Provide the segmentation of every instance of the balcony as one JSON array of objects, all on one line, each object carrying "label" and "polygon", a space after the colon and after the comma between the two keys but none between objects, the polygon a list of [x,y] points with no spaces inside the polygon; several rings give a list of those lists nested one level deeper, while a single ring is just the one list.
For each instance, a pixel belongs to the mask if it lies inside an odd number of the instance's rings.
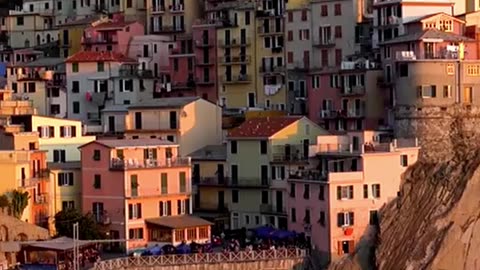
[{"label": "balcony", "polygon": [[153,71],[149,70],[128,69],[120,69],[119,72],[119,76],[122,77],[132,77],[149,78],[153,78]]},{"label": "balcony", "polygon": [[200,57],[195,60],[197,60],[195,64],[197,66],[210,66],[215,64],[216,60],[217,59],[213,56],[209,56],[207,59]]},{"label": "balcony", "polygon": [[208,187],[213,187],[236,188],[254,188],[269,187],[271,183],[270,179],[252,178],[242,178],[220,177],[202,177],[197,184],[200,188],[201,186]]},{"label": "balcony", "polygon": [[110,163],[110,170],[121,170],[138,169],[161,168],[183,167],[187,167],[191,166],[191,162],[190,158],[176,157],[177,158],[163,159],[158,160],[150,159],[139,160],[137,159],[130,159],[126,160],[118,159],[113,159]]},{"label": "balcony", "polygon": [[81,44],[86,45],[92,45],[111,44],[117,44],[118,42],[118,38],[115,36],[111,37],[99,37],[95,38],[91,37],[82,37],[81,42]]},{"label": "balcony", "polygon": [[250,63],[250,56],[245,55],[243,56],[225,56],[221,58],[221,64],[224,65],[233,65],[246,64]]},{"label": "balcony", "polygon": [[194,53],[192,51],[188,51],[185,49],[175,48],[170,50],[170,54],[169,57],[181,57],[185,56],[192,57],[194,56]]},{"label": "balcony", "polygon": [[184,11],[184,5],[182,4],[176,4],[169,6],[169,9],[170,13],[183,13]]},{"label": "balcony", "polygon": [[344,97],[355,96],[361,96],[365,95],[365,87],[363,86],[355,86],[351,87],[347,87],[343,88],[340,94]]},{"label": "balcony", "polygon": [[242,38],[238,39],[225,40],[221,39],[218,42],[218,46],[222,47],[223,48],[236,47],[249,46],[251,45],[251,41],[249,37],[243,39]]},{"label": "balcony", "polygon": [[247,84],[252,82],[251,76],[250,75],[240,74],[236,76],[229,76],[231,77],[226,76],[222,76],[221,78],[221,82],[224,84]]},{"label": "balcony", "polygon": [[227,213],[229,212],[229,208],[228,204],[211,203],[207,203],[201,202],[199,206],[194,205],[194,211],[197,212],[208,212],[223,213]]},{"label": "balcony", "polygon": [[260,213],[265,214],[284,215],[287,215],[286,208],[285,206],[268,204],[260,204],[260,205],[259,209]]},{"label": "balcony", "polygon": [[163,14],[165,11],[166,10],[164,5],[160,5],[158,6],[152,6],[151,9],[151,13],[154,14]]},{"label": "balcony", "polygon": [[151,29],[151,33],[154,34],[162,34],[177,33],[181,33],[185,31],[185,27],[183,26],[158,26],[152,25]]},{"label": "balcony", "polygon": [[34,199],[34,203],[37,205],[43,205],[48,204],[48,194],[44,193],[40,193],[42,194],[37,194],[33,195]]},{"label": "balcony", "polygon": [[199,40],[196,40],[195,42],[195,46],[199,48],[204,48],[213,47],[215,44],[215,39],[206,37],[207,38],[203,37]]},{"label": "balcony", "polygon": [[260,66],[259,68],[259,72],[262,73],[284,73],[286,71],[286,67],[284,66]]},{"label": "balcony", "polygon": [[284,33],[284,29],[283,25],[273,25],[267,26],[263,25],[265,26],[258,26],[257,28],[257,32],[261,35],[283,35]]},{"label": "balcony", "polygon": [[308,149],[309,145],[281,145],[277,146],[273,146],[272,152],[272,156],[271,163],[303,163],[308,162]]},{"label": "balcony", "polygon": [[437,50],[428,52],[427,51],[423,53],[417,54],[413,51],[397,51],[395,57],[396,61],[412,61],[421,60],[423,61],[428,60],[432,60],[436,61],[441,60],[447,60],[451,61],[460,59],[457,51],[450,51],[445,47],[442,48],[437,48]]},{"label": "balcony", "polygon": [[313,42],[313,46],[319,48],[326,48],[335,47],[336,43],[334,38],[321,38],[319,39],[315,39]]}]

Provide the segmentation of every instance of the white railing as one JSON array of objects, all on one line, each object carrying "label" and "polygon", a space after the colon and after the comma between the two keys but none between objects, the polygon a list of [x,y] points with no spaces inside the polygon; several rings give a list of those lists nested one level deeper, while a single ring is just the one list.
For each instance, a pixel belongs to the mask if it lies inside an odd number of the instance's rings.
[{"label": "white railing", "polygon": [[261,261],[285,259],[293,259],[304,258],[306,255],[306,251],[301,249],[286,249],[282,250],[245,251],[238,252],[218,253],[189,254],[181,255],[164,255],[156,256],[134,257],[126,257],[102,261],[95,264],[93,269],[104,270],[111,270],[140,267],[148,267],[165,266],[182,265],[205,264],[230,263],[234,263],[250,261]]}]

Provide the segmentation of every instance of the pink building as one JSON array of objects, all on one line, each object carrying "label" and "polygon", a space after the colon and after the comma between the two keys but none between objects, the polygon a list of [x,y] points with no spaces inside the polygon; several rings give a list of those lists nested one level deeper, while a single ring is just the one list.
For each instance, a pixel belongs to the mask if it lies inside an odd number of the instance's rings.
[{"label": "pink building", "polygon": [[356,131],[370,129],[376,129],[388,122],[383,118],[385,114],[383,94],[377,86],[378,79],[382,74],[377,64],[367,60],[358,60],[356,61],[343,61],[340,67],[323,71],[314,71],[310,73],[311,79],[307,80],[309,117],[313,121],[321,125],[326,129],[332,132],[336,133],[348,131]]},{"label": "pink building", "polygon": [[195,42],[194,46],[195,62],[195,78],[196,94],[206,100],[216,103],[218,98],[216,82],[217,77],[216,70],[216,53],[217,49],[216,44],[216,30],[215,25],[209,24],[198,24],[193,26],[193,39]]},{"label": "pink building", "polygon": [[300,170],[289,172],[289,194],[287,205],[289,209],[289,229],[299,232],[305,232],[311,238],[311,242],[326,260],[334,260],[344,255],[354,251],[355,246],[362,237],[369,237],[369,229],[378,222],[378,210],[387,202],[395,198],[398,193],[402,174],[408,166],[416,162],[418,154],[417,140],[398,139],[390,140],[387,134],[370,131],[352,132],[347,135],[322,135],[318,137],[317,144],[312,146],[310,150],[314,166]]},{"label": "pink building", "polygon": [[202,219],[191,216],[191,165],[190,158],[178,157],[178,146],[168,141],[153,139],[126,139],[122,140],[98,140],[87,144],[80,147],[82,164],[82,184],[83,206],[84,212],[91,212],[113,239],[126,239],[131,240],[125,244],[128,251],[146,244],[178,244],[184,241],[204,242],[210,239],[210,223]]},{"label": "pink building", "polygon": [[128,55],[128,45],[133,36],[137,36],[144,35],[144,26],[138,22],[127,22],[120,18],[112,19],[114,20],[92,25],[84,30],[84,35],[81,41],[85,51],[111,51],[118,52],[124,55]]}]

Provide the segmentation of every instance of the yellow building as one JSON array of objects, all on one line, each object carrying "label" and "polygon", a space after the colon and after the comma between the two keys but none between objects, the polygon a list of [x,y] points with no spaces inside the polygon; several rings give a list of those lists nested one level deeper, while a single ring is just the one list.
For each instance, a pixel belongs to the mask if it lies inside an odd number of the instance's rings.
[{"label": "yellow building", "polygon": [[217,73],[219,80],[219,96],[222,104],[229,108],[258,108],[276,110],[285,110],[287,97],[285,83],[286,74],[284,26],[283,12],[284,8],[280,0],[276,6],[271,6],[272,2],[247,2],[239,1],[211,8],[206,12],[220,14],[216,21],[218,26],[217,33],[217,54],[218,58]]},{"label": "yellow building", "polygon": [[193,164],[192,180],[194,187],[194,213],[199,216],[212,222],[215,224],[212,229],[215,234],[219,235],[223,229],[228,229],[230,224],[229,203],[231,200],[231,194],[227,188],[228,180],[226,176],[227,159],[226,150],[226,143],[219,145],[208,145],[188,155],[191,159]]},{"label": "yellow building", "polygon": [[[159,138],[180,144],[180,155],[184,156],[207,145],[217,144],[222,142],[222,134],[221,127],[222,123],[221,108],[215,104],[197,97],[176,97],[174,98],[163,98],[154,102],[129,106],[127,114],[124,112],[104,112],[105,126],[104,130],[109,130],[108,126],[116,126],[116,131],[125,132],[125,138]],[[117,125],[118,121],[124,123],[123,125]]]},{"label": "yellow building", "polygon": [[147,1],[146,5],[147,23],[146,29],[149,34],[180,34],[184,33],[191,34],[192,26],[196,20],[200,18],[201,5],[201,1],[195,0],[159,0],[157,1]]},{"label": "yellow building", "polygon": [[49,162],[48,167],[50,171],[50,178],[52,183],[50,193],[54,194],[52,203],[50,205],[50,212],[54,214],[66,209],[81,209],[81,165],[80,161],[72,161],[63,163]]},{"label": "yellow building", "polygon": [[[229,196],[232,201],[227,201],[231,215],[231,228],[236,229],[244,227],[255,227],[268,224],[287,229],[287,219],[286,202],[287,186],[286,179],[290,170],[294,171],[300,166],[308,165],[309,149],[310,145],[316,144],[317,136],[329,133],[305,117],[292,117],[284,116],[282,117],[253,118],[246,120],[243,124],[229,132],[228,138],[227,157],[228,169],[225,170],[228,181]],[[221,202],[220,196],[217,202]]]},{"label": "yellow building", "polygon": [[67,57],[73,55],[78,52],[81,51],[82,47],[81,40],[84,34],[85,28],[89,27],[94,22],[100,19],[98,16],[95,16],[67,22],[66,22],[57,26],[59,30],[59,43],[61,48],[60,55],[66,58]]}]

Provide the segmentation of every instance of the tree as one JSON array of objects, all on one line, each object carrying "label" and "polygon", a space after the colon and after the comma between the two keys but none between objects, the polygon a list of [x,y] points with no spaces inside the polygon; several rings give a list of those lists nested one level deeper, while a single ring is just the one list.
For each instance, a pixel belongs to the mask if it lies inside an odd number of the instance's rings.
[{"label": "tree", "polygon": [[61,236],[73,237],[73,226],[77,221],[79,224],[79,239],[86,240],[103,239],[105,235],[97,224],[94,218],[91,214],[82,215],[82,213],[77,210],[73,209],[68,209],[58,212],[55,216],[55,227],[58,235]]},{"label": "tree", "polygon": [[9,208],[10,206],[10,200],[6,194],[2,194],[4,195],[0,195],[0,208]]},{"label": "tree", "polygon": [[21,218],[25,209],[28,205],[28,202],[30,197],[28,192],[24,192],[17,190],[13,190],[10,194],[11,199],[10,204],[10,210],[13,216],[19,219]]}]

